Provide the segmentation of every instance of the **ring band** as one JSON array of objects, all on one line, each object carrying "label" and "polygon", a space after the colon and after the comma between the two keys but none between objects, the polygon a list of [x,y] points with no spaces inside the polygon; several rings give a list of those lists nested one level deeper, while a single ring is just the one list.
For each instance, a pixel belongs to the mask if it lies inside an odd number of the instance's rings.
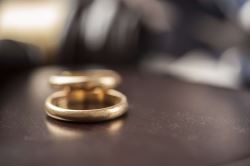
[{"label": "ring band", "polygon": [[121,77],[115,72],[111,70],[87,70],[83,72],[64,72],[59,75],[52,76],[49,81],[52,86],[56,88],[60,88],[69,86],[72,88],[79,88],[90,89],[96,87],[101,87],[107,89],[112,89],[116,87],[121,81]]},{"label": "ring band", "polygon": [[[48,97],[45,102],[46,112],[47,115],[53,118],[66,121],[91,122],[103,121],[113,119],[119,117],[127,112],[128,104],[126,96],[120,92],[116,90],[106,88],[113,87],[118,83],[114,81],[118,79],[112,77],[112,75],[104,75],[110,77],[110,80],[114,79],[112,84],[107,84],[103,84],[103,82],[98,82],[94,84],[88,80],[102,80],[95,76],[90,75],[91,78],[83,79],[83,81],[76,82],[68,76],[67,77],[68,82],[60,82],[60,78],[65,78],[65,76],[57,76],[56,81],[52,82],[53,87],[55,85],[59,87],[71,87],[69,88],[65,88],[62,90],[55,92]],[[86,86],[86,83],[90,83],[92,89],[89,89],[89,86]],[[87,77],[88,76],[83,75],[82,78]],[[79,74],[78,78],[82,77]],[[111,85],[107,87],[106,85]],[[102,87],[105,85],[106,87]]]}]

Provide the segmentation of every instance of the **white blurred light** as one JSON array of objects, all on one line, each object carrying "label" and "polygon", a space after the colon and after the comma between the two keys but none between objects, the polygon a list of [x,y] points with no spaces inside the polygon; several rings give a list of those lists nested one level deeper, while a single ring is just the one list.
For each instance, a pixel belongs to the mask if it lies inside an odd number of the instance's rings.
[{"label": "white blurred light", "polygon": [[5,27],[16,27],[20,28],[25,29],[37,28],[42,29],[51,27],[53,24],[58,18],[58,10],[55,10],[55,8],[50,6],[40,6],[42,7],[34,6],[27,6],[23,7],[15,7],[11,8],[11,10],[6,9],[6,11],[3,11],[3,13],[1,17],[1,25]]},{"label": "white blurred light", "polygon": [[0,39],[5,39],[17,41],[35,46],[37,46],[44,56],[44,60],[51,60],[60,45],[65,33],[68,28],[68,24],[73,13],[72,10],[74,6],[74,0],[37,0],[33,1],[29,0],[22,0],[18,1],[14,0],[5,0],[0,2]]},{"label": "white blurred light", "polygon": [[98,50],[103,46],[105,42],[110,28],[112,24],[116,14],[118,10],[118,1],[116,0],[95,0],[90,7],[86,12],[86,15],[83,16],[82,21],[82,37],[83,35],[85,37],[85,41],[88,47],[93,50]]},{"label": "white blurred light", "polygon": [[240,11],[238,16],[240,21],[241,26],[245,29],[245,30],[250,31],[250,1],[249,1],[244,4],[246,5],[243,5]]}]

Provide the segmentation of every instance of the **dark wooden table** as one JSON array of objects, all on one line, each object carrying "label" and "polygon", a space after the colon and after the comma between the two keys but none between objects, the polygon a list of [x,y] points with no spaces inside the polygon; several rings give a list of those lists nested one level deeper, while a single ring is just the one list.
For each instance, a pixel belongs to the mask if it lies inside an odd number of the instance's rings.
[{"label": "dark wooden table", "polygon": [[16,165],[20,166],[33,165],[39,166],[52,165],[64,166],[69,165],[80,165],[93,166],[97,165],[108,166],[150,165],[154,166],[161,165],[178,166],[185,165],[197,165],[250,166],[250,91],[236,91],[186,83],[167,77],[157,76],[130,71],[121,71],[124,80],[120,90],[127,95],[130,105],[129,112],[126,116],[112,121],[95,124],[67,123],[55,120],[45,116],[44,109],[44,100],[52,92],[47,83],[48,77],[58,70],[55,68],[44,68],[28,72],[20,72],[9,78],[2,83],[0,97],[0,166]]}]

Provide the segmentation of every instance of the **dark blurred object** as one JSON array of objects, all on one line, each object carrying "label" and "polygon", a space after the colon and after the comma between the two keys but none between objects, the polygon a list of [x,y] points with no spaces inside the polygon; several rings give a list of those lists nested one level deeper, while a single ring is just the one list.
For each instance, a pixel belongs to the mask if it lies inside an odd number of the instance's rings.
[{"label": "dark blurred object", "polygon": [[22,43],[9,40],[1,40],[0,43],[0,58],[1,56],[0,63],[0,68],[2,69],[6,69],[7,66],[12,66],[12,69],[23,69],[36,66],[40,64],[42,60],[41,59],[41,53],[35,47],[25,44]]},{"label": "dark blurred object", "polygon": [[[72,48],[65,46],[62,52],[61,51],[60,61],[64,63],[78,63],[78,64],[94,62],[95,63],[124,63],[134,58],[137,48],[140,27],[139,18],[138,14],[134,11],[126,6],[123,1],[112,0],[108,0],[104,1],[100,0],[94,0],[87,3],[81,3],[83,7],[81,8],[79,13],[76,17],[74,22],[74,26],[72,26],[72,30],[69,34],[68,42],[71,47]],[[71,37],[74,36],[74,39]]]}]

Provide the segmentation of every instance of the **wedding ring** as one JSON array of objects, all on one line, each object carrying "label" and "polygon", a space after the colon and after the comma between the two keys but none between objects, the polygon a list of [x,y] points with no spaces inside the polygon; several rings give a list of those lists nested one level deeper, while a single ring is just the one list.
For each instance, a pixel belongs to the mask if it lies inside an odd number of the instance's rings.
[{"label": "wedding ring", "polygon": [[91,122],[95,122],[113,119],[119,117],[127,112],[128,104],[126,96],[120,92],[111,88],[116,87],[121,80],[120,76],[116,72],[109,70],[95,70],[93,71],[89,71],[77,73],[64,73],[60,75],[52,76],[50,82],[53,87],[61,88],[61,90],[55,92],[48,97],[45,102],[46,111],[47,115],[53,118],[66,121]]},{"label": "wedding ring", "polygon": [[90,89],[96,87],[101,87],[105,89],[111,89],[116,87],[121,81],[121,77],[115,72],[111,70],[86,70],[88,71],[76,72],[64,72],[59,75],[52,76],[49,81],[52,86],[56,88],[61,88],[66,87],[77,88]]}]

